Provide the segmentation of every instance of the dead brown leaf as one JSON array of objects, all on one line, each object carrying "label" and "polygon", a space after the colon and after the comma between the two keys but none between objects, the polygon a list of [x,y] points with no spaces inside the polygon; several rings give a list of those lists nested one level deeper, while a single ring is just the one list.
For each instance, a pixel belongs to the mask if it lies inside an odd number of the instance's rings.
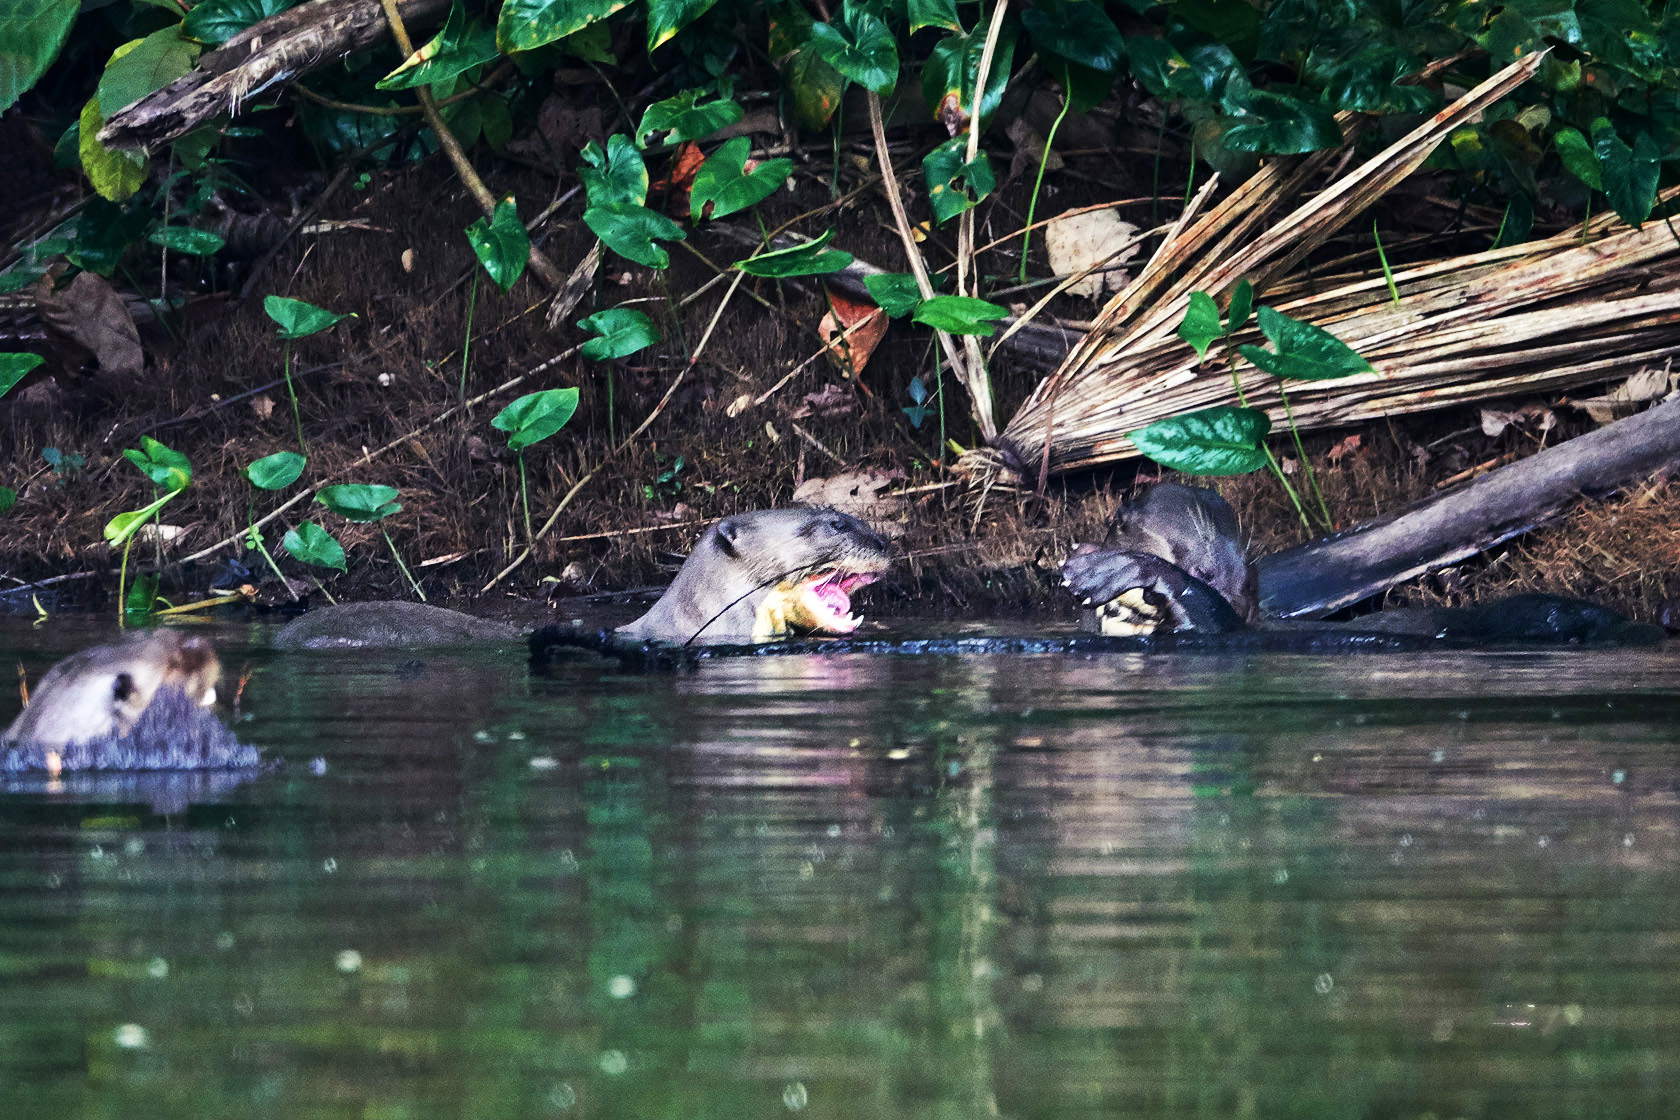
[{"label": "dead brown leaf", "polygon": [[888,321],[884,311],[871,302],[849,297],[837,291],[830,291],[831,310],[819,321],[818,332],[825,345],[830,360],[837,368],[854,376],[860,375],[870,357],[886,333]]},{"label": "dead brown leaf", "polygon": [[38,311],[51,332],[78,345],[93,354],[103,374],[136,378],[143,368],[144,356],[137,329],[121,297],[103,277],[91,272],[81,272],[61,291],[53,292],[51,277],[44,278],[36,284],[35,295]]}]

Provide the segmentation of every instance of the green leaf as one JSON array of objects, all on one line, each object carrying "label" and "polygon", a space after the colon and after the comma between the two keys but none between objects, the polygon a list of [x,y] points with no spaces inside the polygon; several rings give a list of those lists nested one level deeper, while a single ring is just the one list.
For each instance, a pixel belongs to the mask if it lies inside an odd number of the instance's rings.
[{"label": "green leaf", "polygon": [[183,226],[163,226],[155,229],[148,235],[148,241],[183,254],[200,257],[213,255],[225,246],[225,238],[212,231]]},{"label": "green leaf", "polygon": [[509,450],[520,451],[555,434],[571,419],[577,408],[579,392],[576,388],[542,390],[525,395],[515,400],[497,414],[491,421],[493,427],[509,433]]},{"label": "green leaf", "polygon": [[1270,429],[1270,420],[1263,411],[1229,406],[1218,406],[1162,420],[1126,434],[1144,454],[1162,465],[1190,474],[1209,476],[1245,474],[1265,466],[1268,462],[1264,442]]},{"label": "green leaf", "polygon": [[532,50],[572,34],[626,7],[630,0],[505,0],[499,15],[496,32],[498,49],[505,53]]},{"label": "green leaf", "polygon": [[814,131],[827,125],[840,103],[845,80],[817,51],[808,41],[794,50],[783,63],[781,70],[784,83],[792,100],[794,114],[800,124]]},{"label": "green leaf", "polygon": [[1245,278],[1238,283],[1233,291],[1227,311],[1227,333],[1234,335],[1245,327],[1252,313],[1254,292],[1252,284]]},{"label": "green leaf", "polygon": [[295,559],[310,565],[333,569],[343,572],[347,571],[344,549],[334,537],[314,522],[306,521],[284,534],[281,543],[283,549]]},{"label": "green leaf", "polygon": [[1008,309],[978,298],[949,295],[937,295],[918,304],[912,315],[914,321],[954,334],[988,337],[996,333],[991,321],[1008,318]]},{"label": "green leaf", "polygon": [[1592,132],[1594,150],[1599,160],[1604,188],[1612,208],[1629,224],[1639,228],[1649,218],[1655,199],[1660,169],[1661,152],[1652,137],[1643,130],[1637,134],[1631,148],[1619,138],[1608,121],[1601,118],[1594,122]]},{"label": "green leaf", "polygon": [[269,455],[252,462],[244,471],[248,480],[259,489],[270,491],[282,489],[290,485],[300,477],[306,465],[306,457],[296,452],[285,451]]},{"label": "green leaf", "polygon": [[189,38],[208,45],[218,45],[255,24],[295,5],[300,0],[203,0],[191,8],[181,23],[181,33]]},{"label": "green leaf", "polygon": [[749,275],[771,278],[782,278],[811,275],[822,275],[840,271],[850,265],[854,259],[852,254],[838,250],[824,249],[836,232],[831,228],[812,241],[788,248],[759,254],[744,260],[735,262],[734,266]]},{"label": "green leaf", "polygon": [[647,46],[650,53],[672,38],[676,33],[713,7],[717,0],[648,0],[647,11]]},{"label": "green leaf", "polygon": [[80,115],[78,147],[83,171],[98,194],[109,201],[119,202],[130,197],[144,181],[150,163],[143,157],[134,157],[121,150],[107,149],[97,138],[98,131],[106,122],[96,98],[87,102]]},{"label": "green leaf", "polygon": [[0,9],[0,113],[9,110],[21,95],[33,86],[57,58],[80,9],[80,0],[8,0]]},{"label": "green leaf", "polygon": [[650,179],[642,155],[629,137],[616,133],[608,138],[605,152],[597,141],[591,140],[581,152],[584,163],[578,169],[578,175],[585,187],[589,206],[597,207],[620,203],[639,206],[645,202]]},{"label": "green leaf", "polygon": [[671,146],[684,141],[703,139],[722,128],[740,121],[745,116],[742,107],[732,100],[722,99],[700,104],[699,100],[706,91],[692,89],[651,105],[644,113],[636,132],[636,145],[645,149],[657,134],[663,133],[662,146]]},{"label": "green leaf", "polygon": [[143,626],[152,621],[157,607],[160,576],[155,572],[135,574],[127,590],[123,607],[124,621],[129,626]]},{"label": "green leaf", "polygon": [[45,359],[42,355],[28,352],[0,352],[0,396],[3,396],[14,387],[30,372],[44,363]]},{"label": "green leaf", "polygon": [[817,23],[812,26],[811,41],[819,56],[844,77],[883,97],[890,93],[896,84],[899,70],[899,59],[893,35],[881,18],[862,4],[845,0],[840,18],[834,23]]},{"label": "green leaf", "polygon": [[1223,134],[1223,144],[1230,149],[1265,154],[1298,154],[1336,147],[1342,143],[1343,135],[1332,114],[1323,107],[1309,104],[1296,98],[1266,90],[1249,90],[1238,99],[1228,98],[1225,103],[1228,109],[1239,110]]},{"label": "green leaf", "polygon": [[1565,126],[1557,130],[1553,137],[1554,144],[1561,161],[1568,171],[1593,190],[1604,190],[1599,163],[1592,146],[1581,131],[1572,127]]},{"label": "green leaf", "polygon": [[141,436],[141,449],[124,449],[123,456],[143,472],[153,484],[172,492],[180,491],[190,484],[192,477],[192,467],[187,457],[148,436]]},{"label": "green leaf", "polygon": [[628,356],[660,341],[660,335],[649,316],[637,310],[624,308],[615,308],[598,312],[580,321],[577,326],[598,336],[584,343],[580,350],[584,357],[596,361],[608,361]]},{"label": "green leaf", "polygon": [[395,500],[400,494],[396,488],[375,484],[339,484],[322,488],[314,500],[330,510],[354,522],[374,522],[401,511],[402,506]]},{"label": "green leaf", "polygon": [[0,486],[0,515],[8,512],[15,506],[18,496],[16,491],[10,487]]},{"label": "green leaf", "polygon": [[907,7],[910,33],[926,27],[937,27],[959,32],[963,31],[963,26],[957,15],[954,0],[908,0]]},{"label": "green leaf", "polygon": [[530,256],[530,244],[526,230],[519,218],[513,197],[507,197],[496,203],[491,220],[481,217],[464,230],[476,255],[490,277],[503,292],[509,291],[523,272]]},{"label": "green leaf", "polygon": [[1117,70],[1126,47],[1117,28],[1105,13],[1099,0],[1036,0],[1021,16],[1022,24],[1031,35],[1033,48],[1042,56],[1048,55],[1110,74]]},{"label": "green leaf", "polygon": [[[984,50],[985,32],[979,28],[972,34],[958,33],[946,36],[935,46],[922,70],[921,82],[922,92],[929,109],[946,127],[948,133],[954,136],[964,130],[972,117],[979,64]],[[1016,37],[1014,25],[1006,21],[995,48],[981,104],[981,121],[986,123],[1001,102],[1009,80]]]},{"label": "green leaf", "polygon": [[138,531],[140,527],[178,494],[180,490],[169,490],[141,509],[118,514],[107,523],[102,532],[103,537],[114,546],[121,546]]},{"label": "green leaf", "polygon": [[1338,61],[1320,76],[1323,87],[1321,102],[1330,109],[1372,113],[1420,113],[1433,109],[1439,96],[1427,86],[1398,84],[1401,79],[1420,69],[1419,62],[1405,52],[1391,47],[1377,46],[1360,50]]},{"label": "green leaf", "polygon": [[354,317],[354,313],[336,314],[306,302],[270,294],[264,301],[264,311],[279,327],[278,336],[284,340],[294,340],[304,338],[328,329],[344,319]]},{"label": "green leaf", "polygon": [[1261,306],[1257,315],[1261,332],[1278,348],[1275,354],[1256,346],[1246,345],[1238,348],[1241,354],[1259,368],[1281,378],[1308,380],[1329,380],[1364,372],[1373,372],[1370,364],[1360,355],[1327,331],[1314,325],[1287,316],[1268,306]]},{"label": "green leaf", "polygon": [[281,547],[303,563],[312,564],[318,568],[334,568],[344,572],[344,546],[330,533],[310,520],[293,529],[287,529],[286,536],[281,537]]},{"label": "green leaf", "polygon": [[123,44],[114,51],[99,81],[96,96],[103,113],[112,114],[153,92],[170,84],[193,69],[200,47],[182,38],[179,24],[171,24],[143,38]]},{"label": "green leaf", "polygon": [[1192,291],[1186,313],[1177,330],[1179,337],[1192,346],[1200,360],[1205,360],[1207,350],[1224,332],[1217,305],[1211,295],[1203,291]]},{"label": "green leaf", "polygon": [[966,133],[954,137],[933,149],[922,161],[928,201],[937,222],[941,224],[971,208],[995,188],[996,180],[985,152],[981,151],[972,163],[963,163],[968,139]]},{"label": "green leaf", "polygon": [[732,138],[710,156],[696,172],[691,189],[691,217],[697,224],[705,215],[707,204],[711,205],[710,218],[717,219],[752,206],[764,200],[788,179],[794,166],[791,159],[781,158],[764,161],[749,173],[743,169],[751,146],[748,136]]},{"label": "green leaf", "polygon": [[375,84],[381,90],[412,88],[447,81],[499,57],[493,30],[483,26],[478,19],[468,19],[460,3],[455,0],[444,26],[432,40],[417,49],[396,68]]},{"label": "green leaf", "polygon": [[881,273],[864,277],[864,284],[870,296],[890,317],[895,319],[912,314],[923,301],[915,276],[909,273]]},{"label": "green leaf", "polygon": [[78,266],[109,278],[129,246],[142,236],[154,219],[150,207],[125,207],[98,197],[89,199],[76,223],[74,239],[66,254]]},{"label": "green leaf", "polygon": [[583,215],[584,222],[609,249],[632,261],[661,271],[669,266],[669,256],[664,249],[654,244],[654,240],[684,240],[686,235],[680,226],[663,214],[635,204],[616,203],[588,208]]},{"label": "green leaf", "polygon": [[1165,100],[1182,99],[1197,101],[1217,100],[1232,78],[1242,76],[1242,66],[1228,48],[1216,43],[1189,50],[1189,55],[1182,54],[1164,39],[1139,35],[1124,40],[1132,74],[1152,93]]}]

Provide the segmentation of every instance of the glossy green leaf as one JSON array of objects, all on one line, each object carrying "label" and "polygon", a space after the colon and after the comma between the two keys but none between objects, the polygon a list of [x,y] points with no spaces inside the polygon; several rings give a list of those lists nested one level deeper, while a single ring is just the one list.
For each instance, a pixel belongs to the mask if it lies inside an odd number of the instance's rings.
[{"label": "glossy green leaf", "polygon": [[840,103],[845,79],[821,57],[813,45],[805,43],[786,58],[781,69],[783,81],[791,98],[795,117],[806,129],[817,130],[828,124]]},{"label": "glossy green leaf", "polygon": [[508,291],[524,271],[530,255],[530,242],[526,231],[519,218],[514,200],[510,196],[497,202],[490,220],[480,217],[464,231],[477,257],[494,283],[504,292]]},{"label": "glossy green leaf", "polygon": [[153,484],[172,492],[184,489],[192,481],[192,467],[187,457],[148,436],[141,436],[141,449],[124,449],[123,456],[143,472]]},{"label": "glossy green leaf", "polygon": [[1253,310],[1254,291],[1250,282],[1245,278],[1237,284],[1233,291],[1227,311],[1227,333],[1234,335],[1246,326]]},{"label": "glossy green leaf", "polygon": [[140,510],[121,513],[112,518],[104,527],[102,532],[103,538],[114,546],[121,546],[138,531],[140,527],[178,494],[179,490],[169,490]]},{"label": "glossy green leaf", "polygon": [[676,33],[713,7],[717,0],[647,0],[647,45],[650,53],[672,38]]},{"label": "glossy green leaf", "polygon": [[696,172],[691,189],[691,217],[697,223],[707,216],[714,219],[748,208],[764,200],[786,181],[793,171],[793,161],[786,158],[766,160],[749,172],[744,169],[751,145],[749,137],[732,138],[710,156]]},{"label": "glossy green leaf", "polygon": [[839,19],[832,23],[818,23],[812,26],[811,41],[819,56],[844,77],[883,97],[890,93],[896,84],[899,70],[899,58],[894,37],[882,19],[862,3],[845,0]]},{"label": "glossy green leaf", "polygon": [[532,50],[572,34],[593,23],[602,20],[625,7],[630,0],[504,0],[496,28],[497,47],[504,53]]},{"label": "glossy green leaf", "polygon": [[16,504],[19,495],[14,489],[4,486],[0,486],[0,515],[9,512]]},{"label": "glossy green leaf", "polygon": [[225,246],[225,238],[212,231],[183,226],[164,226],[154,229],[148,236],[148,241],[182,254],[194,256],[212,256]]},{"label": "glossy green leaf", "polygon": [[1036,0],[1031,7],[1021,13],[1021,22],[1030,35],[1033,48],[1042,56],[1051,56],[1110,74],[1117,70],[1126,47],[1115,24],[1105,13],[1099,0]]},{"label": "glossy green leaf", "polygon": [[1265,440],[1271,426],[1266,414],[1254,409],[1226,406],[1219,406],[1165,419],[1126,434],[1144,454],[1162,465],[1194,475],[1215,476],[1245,474],[1266,466]]},{"label": "glossy green leaf", "polygon": [[665,215],[642,206],[624,202],[588,208],[583,215],[584,222],[606,246],[625,258],[655,269],[663,270],[669,266],[669,254],[656,244],[655,240],[683,240],[686,236],[682,228]]},{"label": "glossy green leaf", "polygon": [[219,45],[245,29],[295,5],[300,0],[203,0],[188,11],[181,24],[181,33],[198,42],[209,45]]},{"label": "glossy green leaf", "polygon": [[[922,92],[930,110],[953,136],[963,131],[972,116],[979,65],[984,51],[985,31],[978,28],[973,34],[952,33],[936,44],[922,70],[921,81]],[[1014,24],[1007,20],[995,48],[981,105],[981,122],[988,121],[1001,102],[1010,77],[1016,37]]]},{"label": "glossy green leaf", "polygon": [[580,180],[584,185],[589,206],[596,207],[622,203],[639,206],[645,202],[650,178],[641,153],[629,137],[616,133],[608,138],[605,151],[597,141],[591,140],[581,152],[583,163],[578,169]]},{"label": "glossy green leaf", "polygon": [[1631,148],[1617,136],[1609,122],[1601,118],[1594,122],[1592,133],[1594,151],[1600,164],[1603,187],[1613,209],[1628,224],[1640,228],[1649,217],[1654,204],[1659,179],[1661,153],[1656,143],[1646,131],[1639,131]]},{"label": "glossy green leaf", "polygon": [[1604,190],[1598,158],[1582,131],[1566,126],[1558,129],[1553,138],[1554,145],[1561,161],[1567,170],[1593,190]]},{"label": "glossy green leaf", "polygon": [[576,388],[539,390],[520,397],[501,410],[491,421],[493,427],[509,433],[508,445],[511,451],[519,451],[555,434],[571,419],[577,408],[579,392]]},{"label": "glossy green leaf", "polygon": [[263,305],[266,313],[279,327],[278,336],[284,340],[294,340],[304,338],[328,329],[344,319],[354,317],[354,313],[334,313],[306,302],[276,295],[266,296]]},{"label": "glossy green leaf", "polygon": [[0,396],[3,396],[13,388],[30,372],[44,363],[45,359],[42,355],[28,352],[0,352]]},{"label": "glossy green leaf", "polygon": [[57,58],[80,9],[79,0],[8,0],[0,9],[0,113],[9,110],[21,95],[33,86]]},{"label": "glossy green leaf", "polygon": [[182,38],[179,24],[171,24],[141,39],[124,44],[113,53],[99,81],[96,96],[102,111],[107,117],[147,95],[170,84],[192,70],[201,47]]},{"label": "glossy green leaf", "polygon": [[1321,79],[1323,90],[1321,101],[1328,109],[1373,113],[1421,113],[1433,109],[1439,100],[1439,95],[1426,85],[1397,83],[1420,68],[1419,63],[1407,53],[1390,47],[1377,46],[1358,51],[1327,68]]},{"label": "glossy green leaf", "polygon": [[354,522],[374,522],[398,512],[403,508],[396,500],[400,492],[394,487],[375,484],[339,484],[322,488],[314,500],[334,512]]},{"label": "glossy green leaf", "polygon": [[132,626],[144,626],[153,621],[157,608],[160,577],[155,571],[135,574],[126,592],[123,609],[125,624]]},{"label": "glossy green leaf", "polygon": [[384,90],[410,88],[446,81],[499,57],[494,30],[483,26],[477,18],[468,19],[459,0],[452,5],[444,26],[434,38],[417,49],[396,68],[376,83],[376,87]]},{"label": "glossy green leaf", "polygon": [[1340,128],[1329,110],[1287,95],[1257,89],[1247,91],[1240,99],[1240,109],[1223,133],[1223,144],[1230,149],[1265,154],[1298,154],[1335,147],[1341,144],[1343,139]]},{"label": "glossy green leaf", "polygon": [[848,267],[854,259],[852,254],[839,250],[830,250],[825,248],[836,232],[831,228],[813,240],[797,246],[760,254],[744,260],[735,262],[734,266],[747,274],[760,277],[777,278],[830,274]]},{"label": "glossy green leaf", "polygon": [[864,283],[869,295],[886,313],[890,318],[899,318],[912,314],[923,301],[915,276],[909,273],[883,273],[865,276]]},{"label": "glossy green leaf", "polygon": [[914,321],[954,334],[988,337],[996,333],[992,321],[1008,318],[1008,309],[978,298],[949,295],[937,295],[918,304],[911,317]]},{"label": "glossy green leaf", "polygon": [[722,128],[740,121],[744,116],[744,109],[731,99],[721,99],[700,103],[706,91],[693,89],[650,105],[643,115],[636,133],[636,145],[645,148],[658,136],[663,146],[671,146],[684,141],[703,139]]},{"label": "glossy green leaf", "polygon": [[96,97],[87,102],[79,117],[78,151],[83,171],[100,197],[113,202],[120,202],[130,197],[144,181],[150,162],[143,156],[132,156],[124,151],[106,148],[97,138],[98,131],[106,123]]},{"label": "glossy green leaf", "polygon": [[314,522],[305,521],[283,535],[281,547],[295,559],[310,565],[333,569],[343,572],[347,570],[345,553],[339,542],[329,533]]},{"label": "glossy green leaf", "polygon": [[1177,329],[1178,336],[1192,346],[1200,359],[1204,359],[1211,344],[1222,336],[1224,331],[1217,305],[1211,296],[1203,291],[1193,291],[1190,295],[1186,314]]},{"label": "glossy green leaf", "polygon": [[996,180],[985,152],[981,151],[972,163],[963,163],[968,139],[966,133],[952,138],[933,149],[923,160],[923,169],[928,201],[937,222],[943,223],[975,205],[995,188]]},{"label": "glossy green leaf", "polygon": [[1147,36],[1126,38],[1125,47],[1132,73],[1152,94],[1164,99],[1216,100],[1231,78],[1241,73],[1240,64],[1228,50],[1220,49],[1220,44],[1211,44],[1205,49],[1192,51],[1194,61],[1182,54],[1164,39]]},{"label": "glossy green leaf", "polygon": [[1251,345],[1239,346],[1239,352],[1257,367],[1280,378],[1308,380],[1330,380],[1372,370],[1370,364],[1360,355],[1327,331],[1312,324],[1291,318],[1267,306],[1261,306],[1258,313],[1260,331],[1276,346],[1276,353]]},{"label": "glossy green leaf", "polygon": [[598,336],[582,344],[581,352],[584,357],[596,361],[608,361],[628,356],[660,341],[660,334],[649,316],[638,310],[626,308],[614,308],[598,312],[580,321],[577,326]]},{"label": "glossy green leaf", "polygon": [[959,32],[963,31],[963,26],[957,14],[954,0],[907,0],[906,8],[909,24],[909,28],[912,33],[926,27],[936,27]]},{"label": "glossy green leaf", "polygon": [[301,476],[306,464],[306,459],[301,453],[287,451],[269,455],[252,462],[244,471],[248,480],[259,489],[270,491],[282,489],[292,484]]}]

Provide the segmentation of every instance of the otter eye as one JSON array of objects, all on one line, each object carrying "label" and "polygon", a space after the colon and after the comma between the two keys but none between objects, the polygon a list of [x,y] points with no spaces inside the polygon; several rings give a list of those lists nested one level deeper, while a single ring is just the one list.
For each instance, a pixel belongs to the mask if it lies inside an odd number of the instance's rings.
[{"label": "otter eye", "polygon": [[838,531],[845,532],[848,528],[848,524],[844,518],[836,516],[830,519],[829,523],[832,528]]}]

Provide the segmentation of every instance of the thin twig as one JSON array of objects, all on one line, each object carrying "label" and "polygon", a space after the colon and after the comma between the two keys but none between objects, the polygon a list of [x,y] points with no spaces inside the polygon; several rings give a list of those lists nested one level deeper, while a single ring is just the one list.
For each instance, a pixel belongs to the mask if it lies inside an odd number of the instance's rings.
[{"label": "thin twig", "polygon": [[789,421],[793,431],[814,448],[831,459],[842,467],[848,467],[848,462],[826,446],[822,441],[796,422]]},{"label": "thin twig", "polygon": [[814,353],[798,364],[766,391],[754,398],[753,407],[759,406],[780,390],[795,376],[832,349],[834,345],[850,339],[851,335],[874,321],[874,315],[866,315],[846,329],[836,338],[826,343]]}]

